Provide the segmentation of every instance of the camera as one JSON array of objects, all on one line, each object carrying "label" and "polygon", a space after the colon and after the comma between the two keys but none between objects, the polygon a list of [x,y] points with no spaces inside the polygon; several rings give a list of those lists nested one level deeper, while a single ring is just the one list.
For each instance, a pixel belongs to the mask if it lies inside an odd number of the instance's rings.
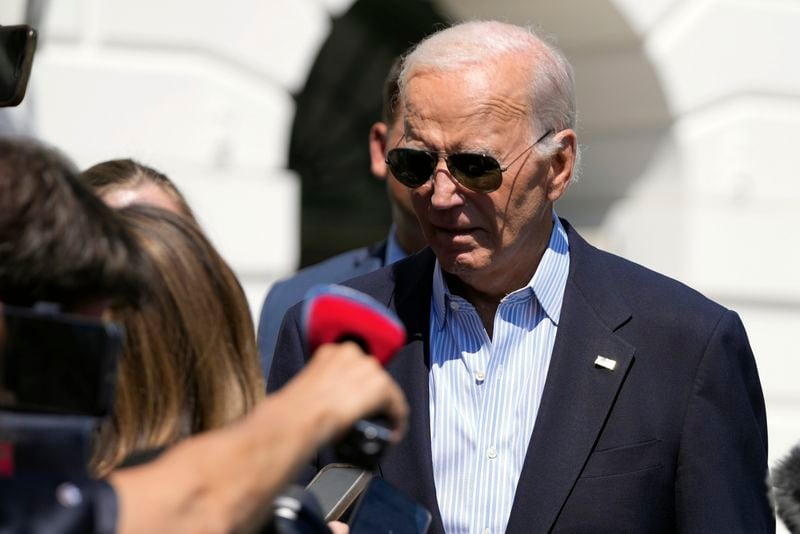
[{"label": "camera", "polygon": [[50,473],[83,477],[88,476],[87,468],[94,429],[98,421],[111,412],[117,367],[122,348],[122,330],[114,324],[97,319],[60,313],[56,305],[39,305],[32,308],[4,307],[5,341],[0,348],[0,443],[4,446],[5,477],[14,477]]},{"label": "camera", "polygon": [[0,26],[0,107],[10,107],[18,105],[24,98],[31,70],[37,39],[36,30],[26,25],[16,25],[12,26]]}]

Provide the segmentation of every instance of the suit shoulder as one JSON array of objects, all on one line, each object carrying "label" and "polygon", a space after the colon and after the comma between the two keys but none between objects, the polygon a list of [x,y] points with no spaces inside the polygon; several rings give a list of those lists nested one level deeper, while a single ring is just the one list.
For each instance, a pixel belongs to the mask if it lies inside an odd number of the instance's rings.
[{"label": "suit shoulder", "polygon": [[562,219],[562,223],[566,229],[569,237],[570,264],[570,277],[583,293],[592,297],[594,301],[621,300],[633,311],[642,312],[646,317],[662,313],[679,316],[691,320],[695,317],[716,317],[717,321],[727,309],[682,282],[609,252],[601,250],[588,243],[568,222]]},{"label": "suit shoulder", "polygon": [[393,283],[394,279],[393,273],[396,266],[394,265],[388,265],[372,271],[343,281],[345,285],[363,291],[371,286],[378,286],[389,283]]},{"label": "suit shoulder", "polygon": [[646,311],[650,314],[660,315],[670,319],[683,318],[684,321],[693,322],[699,321],[716,323],[728,309],[682,282],[631,261],[608,252],[597,250],[611,278],[617,281],[617,287],[624,299],[632,308]]},{"label": "suit shoulder", "polygon": [[302,300],[309,289],[317,284],[338,283],[363,273],[380,267],[380,259],[371,256],[369,247],[363,247],[358,249],[350,250],[323,261],[300,270],[291,276],[275,283],[267,294],[265,308],[272,303],[282,303],[282,307],[286,308]]},{"label": "suit shoulder", "polygon": [[419,276],[426,276],[430,274],[434,259],[432,251],[427,248],[415,254],[384,267],[346,281],[346,285],[381,300],[390,297],[394,292],[396,287],[415,284]]}]

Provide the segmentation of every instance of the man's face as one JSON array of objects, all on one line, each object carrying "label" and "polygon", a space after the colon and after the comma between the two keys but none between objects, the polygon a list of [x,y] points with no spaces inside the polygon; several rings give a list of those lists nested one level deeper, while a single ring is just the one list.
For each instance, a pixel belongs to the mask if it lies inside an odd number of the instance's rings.
[{"label": "man's face", "polygon": [[488,290],[503,288],[505,281],[518,279],[521,271],[535,267],[538,261],[537,254],[550,236],[552,203],[564,189],[554,190],[552,181],[556,175],[550,160],[525,149],[544,132],[531,131],[528,75],[509,59],[492,66],[440,73],[418,73],[408,81],[405,97],[406,126],[404,146],[448,153],[471,152],[491,155],[504,167],[510,164],[498,189],[489,193],[474,192],[457,183],[448,170],[443,157],[439,160],[432,179],[412,192],[413,205],[425,235],[445,271],[454,274],[473,287]]}]

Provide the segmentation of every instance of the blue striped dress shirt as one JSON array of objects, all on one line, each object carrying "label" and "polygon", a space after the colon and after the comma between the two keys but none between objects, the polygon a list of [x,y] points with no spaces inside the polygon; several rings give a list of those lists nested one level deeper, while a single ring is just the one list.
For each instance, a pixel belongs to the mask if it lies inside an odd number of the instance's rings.
[{"label": "blue striped dress shirt", "polygon": [[541,399],[557,330],[569,267],[568,240],[564,228],[554,213],[554,225],[548,246],[529,284],[503,298],[495,314],[492,340],[488,335],[474,307],[466,300],[449,292],[438,261],[435,266],[430,321],[431,366],[429,380],[433,470],[437,498],[445,530],[448,534],[473,533],[484,534],[505,532],[516,489]]}]

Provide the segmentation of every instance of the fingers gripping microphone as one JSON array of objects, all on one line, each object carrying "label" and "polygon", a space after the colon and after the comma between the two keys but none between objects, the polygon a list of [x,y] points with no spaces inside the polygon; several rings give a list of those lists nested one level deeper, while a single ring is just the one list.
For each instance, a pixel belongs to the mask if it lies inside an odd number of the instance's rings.
[{"label": "fingers gripping microphone", "polygon": [[[374,356],[385,366],[406,340],[405,328],[398,318],[382,304],[367,295],[347,287],[336,285],[317,285],[307,293],[303,309],[301,328],[309,350],[312,354],[321,344],[352,341],[360,345],[365,352]],[[368,468],[374,467],[390,441],[391,431],[385,418],[378,417],[368,420],[358,421],[347,435],[336,446],[337,453],[342,461]]]}]

